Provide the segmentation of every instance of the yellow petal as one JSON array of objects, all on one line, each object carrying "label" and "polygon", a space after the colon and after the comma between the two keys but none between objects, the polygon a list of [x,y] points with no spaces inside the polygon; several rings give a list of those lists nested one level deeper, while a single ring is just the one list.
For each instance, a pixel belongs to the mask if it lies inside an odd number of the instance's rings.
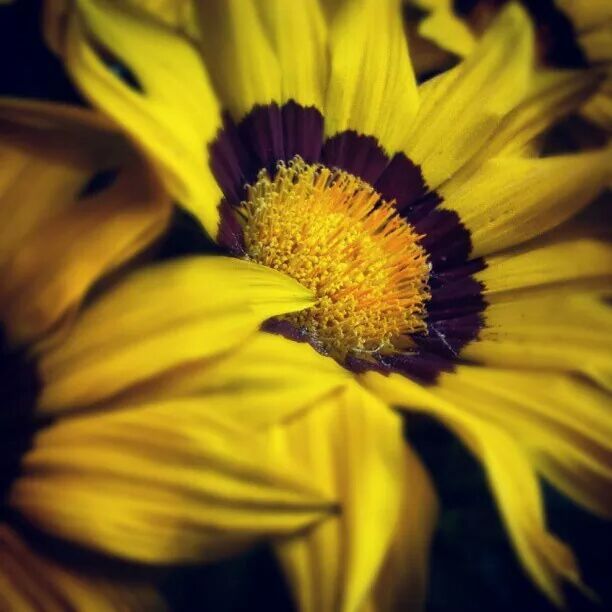
[{"label": "yellow petal", "polygon": [[397,0],[346,0],[336,14],[330,30],[331,58],[330,82],[326,102],[325,129],[327,137],[345,130],[354,130],[361,134],[375,137],[384,149],[391,154],[399,150],[418,109],[418,95],[415,78],[410,61],[402,21],[401,3]]},{"label": "yellow petal", "polygon": [[528,452],[533,465],[575,501],[604,516],[612,516],[612,416],[609,411],[609,395],[581,380],[565,374],[460,366],[454,372],[442,375],[436,386],[436,394],[489,422],[496,424],[510,434]]},{"label": "yellow petal", "polygon": [[612,19],[612,5],[606,0],[555,0],[555,4],[570,18],[575,28],[579,30],[587,30],[601,25]]},{"label": "yellow petal", "polygon": [[607,287],[612,273],[612,246],[604,242],[585,237],[571,239],[536,242],[520,248],[487,258],[487,268],[475,274],[475,278],[484,284],[484,294],[489,302],[508,298],[507,293],[512,291],[533,290],[565,285],[577,289],[581,287]]},{"label": "yellow petal", "polygon": [[[93,113],[52,104],[4,101],[0,105],[0,150],[3,162],[0,174],[0,316],[13,343],[28,342],[71,317],[88,289],[102,276],[120,265],[151,242],[163,229],[170,211],[170,204],[151,168],[129,148],[119,135]],[[105,172],[118,172],[114,182],[104,189],[87,195],[86,188],[96,176]]]},{"label": "yellow petal", "polygon": [[429,573],[429,556],[431,541],[438,517],[438,506],[435,490],[427,472],[418,458],[407,446],[405,452],[407,465],[404,484],[402,489],[403,499],[399,522],[390,548],[378,578],[372,598],[373,608],[378,612],[395,612],[399,610],[414,611],[423,610],[425,603]]},{"label": "yellow petal", "polygon": [[29,546],[7,525],[0,524],[0,608],[4,610],[20,611],[39,610],[46,612],[64,612],[68,610],[89,610],[97,612],[115,612],[120,609],[127,612],[145,610],[157,611],[166,609],[163,599],[150,587],[124,576],[120,581],[91,576],[60,565],[50,558],[39,555]]},{"label": "yellow petal", "polygon": [[221,192],[209,168],[207,147],[214,139],[221,125],[219,106],[199,56],[190,43],[165,28],[130,11],[119,3],[96,0],[78,0],[78,11],[73,11],[68,23],[66,65],[68,70],[87,97],[129,133],[158,163],[164,180],[172,195],[198,217],[211,236],[216,236],[219,217],[217,207],[221,198]]},{"label": "yellow petal", "polygon": [[131,275],[92,304],[76,322],[69,336],[41,354],[38,363],[44,387],[38,403],[38,411],[48,414],[91,404],[110,397],[131,386],[190,362],[215,355],[240,344],[268,317],[305,308],[311,304],[311,294],[295,281],[269,268],[236,259],[217,257],[193,257],[148,267]]},{"label": "yellow petal", "polygon": [[612,20],[610,20],[599,28],[593,29],[580,35],[579,40],[581,48],[585,50],[586,55],[592,63],[604,63],[612,61]]},{"label": "yellow petal", "polygon": [[[493,157],[519,156],[526,146],[537,144],[536,138],[561,119],[576,110],[596,92],[601,85],[601,75],[596,71],[550,71],[537,72],[533,77],[529,95],[503,118],[492,135],[483,145],[476,155],[470,159],[451,181],[454,185],[463,183],[479,170],[485,161]],[[448,192],[449,186],[443,185]]]},{"label": "yellow petal", "polygon": [[182,31],[196,38],[197,31],[194,1],[190,0],[126,0],[126,3],[135,9],[141,11],[146,14],[179,31]]},{"label": "yellow petal", "polygon": [[257,7],[261,15],[263,23],[269,33],[279,64],[281,76],[281,102],[293,100],[304,106],[314,106],[323,111],[323,101],[328,79],[327,28],[318,0],[304,0],[300,2],[289,3],[284,0],[257,0]]},{"label": "yellow petal", "polygon": [[414,2],[431,12],[423,18],[419,26],[419,35],[433,42],[440,47],[462,57],[469,55],[473,50],[476,44],[475,38],[467,24],[455,14],[450,0],[426,0]]},{"label": "yellow petal", "polygon": [[314,478],[282,454],[273,452],[266,441],[224,421],[199,400],[176,400],[132,406],[88,416],[64,419],[38,434],[31,449],[22,460],[21,475],[12,487],[9,503],[30,521],[51,534],[106,553],[146,563],[170,563],[205,560],[226,555],[265,536],[285,534],[302,529],[334,511],[333,500]]},{"label": "yellow petal", "polygon": [[582,109],[582,114],[587,118],[606,129],[608,133],[612,132],[612,69],[610,69],[606,78],[599,92],[586,102]]},{"label": "yellow petal", "polygon": [[[179,31],[184,32],[193,38],[198,37],[194,3],[190,0],[125,0],[124,4],[129,5],[130,9],[142,12],[145,16],[153,18],[166,25]],[[71,8],[71,0],[46,0],[43,4],[43,32],[47,45],[60,56],[64,56],[66,51],[66,28]]]},{"label": "yellow petal", "polygon": [[609,352],[612,341],[612,310],[598,294],[576,294],[561,290],[534,295],[511,296],[508,300],[489,304],[484,313],[485,323],[476,340],[468,344],[460,353],[468,360],[495,366],[579,372],[603,387],[612,390],[612,367]]},{"label": "yellow petal", "polygon": [[340,512],[311,529],[277,544],[277,551],[301,610],[318,612],[351,611],[359,609],[373,585],[392,542],[399,522],[403,488],[407,478],[401,420],[382,403],[356,386],[347,392],[325,403],[305,416],[271,432],[269,444],[301,463],[331,495],[340,497]]},{"label": "yellow petal", "polygon": [[472,256],[477,257],[493,253],[540,235],[568,219],[592,201],[606,186],[612,178],[612,148],[597,152],[540,159],[497,158],[486,161],[474,175],[462,182],[452,180],[441,187],[440,192],[444,200],[444,207],[456,211],[469,231],[473,247]]},{"label": "yellow petal", "polygon": [[263,105],[282,101],[281,67],[272,46],[272,41],[265,31],[253,0],[208,0],[198,3],[199,22],[202,34],[200,44],[205,62],[224,107],[228,109],[236,121],[240,120],[256,105]]},{"label": "yellow petal", "polygon": [[[421,28],[427,17],[423,15],[422,7],[413,7],[410,2],[405,2],[404,14],[411,62],[418,81],[426,80],[436,74],[453,66],[457,63],[457,56],[429,39],[429,34],[421,32]],[[441,24],[445,27],[453,28],[453,24]]]},{"label": "yellow petal", "polygon": [[485,144],[498,127],[502,118],[527,96],[532,87],[534,56],[534,38],[530,20],[522,8],[512,3],[501,12],[491,28],[481,39],[471,55],[457,67],[425,83],[421,88],[421,106],[413,128],[404,141],[405,151],[409,158],[421,166],[428,185],[435,189],[456,171]]},{"label": "yellow petal", "polygon": [[261,428],[286,420],[317,404],[318,400],[349,384],[352,380],[352,375],[334,360],[318,353],[309,344],[295,342],[277,335],[261,332],[253,335],[227,354],[211,359],[201,360],[176,369],[145,384],[130,393],[130,399],[188,397],[201,398],[218,413],[246,427]]},{"label": "yellow petal", "polygon": [[432,413],[455,432],[484,465],[501,513],[515,548],[520,559],[536,584],[559,606],[563,601],[561,578],[579,584],[578,570],[570,550],[546,530],[541,496],[537,479],[526,453],[510,434],[492,422],[474,413],[470,404],[452,402],[400,375],[392,375],[387,378],[371,372],[363,377],[364,383],[386,401],[393,404]]}]

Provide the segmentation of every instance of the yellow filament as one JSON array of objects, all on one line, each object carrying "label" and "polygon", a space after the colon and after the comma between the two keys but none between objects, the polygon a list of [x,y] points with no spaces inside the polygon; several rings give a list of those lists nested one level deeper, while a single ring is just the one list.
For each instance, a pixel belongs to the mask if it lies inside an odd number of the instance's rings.
[{"label": "yellow filament", "polygon": [[430,268],[426,254],[413,227],[399,216],[392,203],[387,202],[368,184],[347,172],[318,165],[309,165],[297,157],[287,164],[280,164],[274,179],[264,170],[259,173],[256,183],[248,187],[247,200],[241,203],[239,212],[243,222],[247,256],[259,263],[288,274],[315,293],[317,302],[309,309],[282,317],[308,334],[322,350],[342,362],[350,352],[363,353],[395,351],[395,343],[406,342],[406,335],[424,330],[425,304],[429,296],[428,281]]}]

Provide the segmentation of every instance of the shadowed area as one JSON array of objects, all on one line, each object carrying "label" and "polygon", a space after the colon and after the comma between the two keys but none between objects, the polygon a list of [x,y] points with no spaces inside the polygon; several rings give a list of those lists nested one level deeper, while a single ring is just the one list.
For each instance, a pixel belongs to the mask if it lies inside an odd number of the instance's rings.
[{"label": "shadowed area", "polygon": [[[427,612],[470,612],[474,610],[553,612],[557,610],[527,579],[517,562],[489,490],[482,466],[470,454],[444,427],[428,416],[411,416],[406,435],[426,464],[433,477],[443,510],[434,540]],[[612,586],[608,578],[608,552],[612,544],[612,531],[606,522],[582,510],[549,486],[544,485],[545,503],[551,531],[572,546],[578,558],[586,584],[596,592],[601,600],[599,605],[569,586],[566,592],[569,612],[600,612],[612,608]]]},{"label": "shadowed area", "polygon": [[29,359],[23,350],[9,348],[5,333],[0,324],[0,521],[3,520],[5,499],[12,483],[18,474],[21,458],[31,445],[35,428],[32,417],[40,385],[35,363]]},{"label": "shadowed area", "polygon": [[[554,0],[520,0],[535,22],[541,59],[547,64],[567,68],[582,68],[588,65],[585,55],[577,42],[575,30],[570,20],[555,4]],[[509,0],[454,0],[453,5],[456,13],[468,19],[478,32],[486,25],[492,13],[507,4]]]}]

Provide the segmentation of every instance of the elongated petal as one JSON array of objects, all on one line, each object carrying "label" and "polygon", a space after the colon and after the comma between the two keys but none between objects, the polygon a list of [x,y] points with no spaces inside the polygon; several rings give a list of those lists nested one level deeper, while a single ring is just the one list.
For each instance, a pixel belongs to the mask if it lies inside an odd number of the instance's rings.
[{"label": "elongated petal", "polygon": [[334,18],[330,31],[331,57],[331,72],[326,104],[326,135],[331,136],[345,130],[354,130],[361,134],[375,137],[387,152],[392,153],[400,149],[418,109],[418,94],[403,28],[400,4],[397,0],[346,0],[340,7]]},{"label": "elongated petal", "polygon": [[23,458],[21,475],[11,489],[10,504],[38,526],[53,534],[110,554],[147,563],[169,563],[205,560],[225,555],[264,536],[283,534],[306,527],[333,511],[333,499],[311,476],[288,461],[286,456],[274,453],[265,442],[240,428],[229,425],[199,400],[177,400],[128,407],[115,411],[63,420],[37,435],[32,450]]},{"label": "elongated petal", "polygon": [[265,105],[274,102],[280,103],[282,99],[281,72],[279,61],[272,46],[271,37],[266,33],[253,0],[212,0],[198,3],[200,26],[202,32],[201,47],[206,65],[224,107],[228,108],[236,122],[245,116],[255,105]]},{"label": "elongated petal", "polygon": [[352,375],[334,360],[315,351],[310,345],[291,341],[277,335],[260,332],[253,335],[226,355],[198,361],[172,371],[134,390],[130,395],[130,399],[188,397],[203,398],[208,406],[243,426],[258,429],[286,420],[317,404],[318,400],[349,384],[352,380]]},{"label": "elongated petal", "polygon": [[611,62],[612,58],[612,26],[609,19],[603,26],[583,33],[580,37],[580,44],[585,51],[588,58],[595,63]]},{"label": "elongated petal", "polygon": [[422,166],[425,179],[431,187],[436,188],[469,160],[492,135],[505,115],[527,96],[532,87],[534,56],[534,43],[531,23],[524,10],[514,3],[504,9],[469,57],[456,68],[437,77],[421,87],[421,106],[414,127],[404,142],[405,150],[410,159]]},{"label": "elongated petal", "polygon": [[382,403],[358,388],[353,388],[348,393],[333,399],[286,426],[273,430],[270,443],[301,463],[331,495],[338,496],[341,506],[338,515],[303,533],[278,543],[277,550],[301,609],[320,612],[341,610],[350,611],[359,609],[373,585],[392,542],[399,520],[404,485],[408,476],[402,436],[401,420]]},{"label": "elongated petal", "polygon": [[476,44],[476,40],[468,25],[455,14],[451,0],[416,0],[415,4],[426,10],[431,11],[422,19],[418,29],[420,35],[433,42],[441,48],[446,49],[461,57],[469,55],[473,50]]},{"label": "elongated petal", "polygon": [[564,285],[576,289],[583,287],[608,287],[612,271],[612,246],[604,242],[586,237],[543,241],[487,258],[487,268],[474,276],[484,285],[484,294],[488,301],[496,301],[508,298],[509,292],[550,288]]},{"label": "elongated petal", "polygon": [[528,456],[517,441],[501,427],[473,412],[471,404],[452,402],[399,375],[395,375],[385,378],[377,374],[366,374],[363,382],[390,403],[432,413],[454,431],[483,463],[502,515],[511,538],[520,559],[536,584],[555,602],[561,606],[563,599],[561,580],[565,579],[579,584],[578,570],[570,550],[546,530],[539,485]]},{"label": "elongated petal", "polygon": [[598,193],[603,190],[612,178],[612,148],[600,152],[535,159],[505,158],[492,159],[483,164],[478,172],[460,184],[452,180],[442,187],[440,192],[444,200],[444,206],[458,213],[463,224],[469,229],[473,247],[472,254],[477,257],[490,254],[540,235],[568,219],[593,200]]},{"label": "elongated petal", "polygon": [[164,601],[152,588],[123,576],[121,581],[95,577],[63,567],[49,558],[42,557],[33,550],[7,525],[0,525],[0,607],[4,610],[40,610],[46,612],[63,612],[67,610],[90,610],[98,612],[114,612],[119,609],[129,612],[137,612],[143,610],[160,611],[166,609]]},{"label": "elongated petal", "polygon": [[521,371],[461,366],[454,373],[441,376],[438,387],[440,395],[491,422],[495,423],[513,435],[529,453],[535,466],[565,492],[594,511],[607,516],[611,514],[612,488],[612,416],[609,411],[607,394],[580,380],[564,374]]},{"label": "elongated petal", "polygon": [[[190,0],[125,0],[122,4],[128,5],[131,10],[141,12],[142,16],[152,18],[170,27],[195,39],[199,38],[194,3]],[[46,0],[43,4],[43,16],[42,20],[43,32],[47,45],[56,53],[61,56],[65,56],[66,50],[66,28],[69,18],[69,14],[72,8],[70,0]]]},{"label": "elongated petal", "polygon": [[559,7],[571,20],[575,27],[581,30],[587,30],[601,25],[612,19],[612,6],[605,0],[556,0],[556,3]]},{"label": "elongated petal", "polygon": [[[170,204],[150,167],[130,149],[117,132],[92,112],[57,105],[5,100],[0,106],[0,153],[2,157],[0,182],[0,317],[12,341],[16,343],[30,341],[70,318],[89,288],[103,275],[123,263],[153,240],[164,228],[170,209]],[[110,185],[95,190],[95,181],[105,176],[116,175]]]},{"label": "elongated petal", "polygon": [[311,303],[310,293],[295,281],[269,268],[236,259],[217,257],[194,257],[148,267],[127,277],[122,283],[106,293],[83,313],[67,338],[42,354],[39,359],[39,369],[44,385],[37,409],[42,413],[53,413],[101,401],[133,385],[195,360],[219,354],[231,347],[239,345],[268,317],[308,307]]},{"label": "elongated petal", "polygon": [[195,38],[198,34],[196,25],[195,6],[193,0],[127,0],[130,6],[146,14],[179,31],[184,32]]},{"label": "elongated petal", "polygon": [[484,313],[485,323],[476,340],[470,343],[460,353],[468,360],[495,366],[547,370],[551,369],[581,373],[603,387],[612,390],[612,367],[609,352],[612,341],[612,310],[598,294],[574,294],[560,289],[533,295],[511,296],[508,300],[490,304]]},{"label": "elongated petal", "polygon": [[396,532],[377,581],[371,600],[373,608],[377,612],[394,612],[398,610],[406,610],[415,611],[422,610],[425,604],[429,574],[429,555],[432,536],[437,523],[438,513],[437,500],[433,485],[424,467],[416,455],[406,446],[405,451],[407,465],[403,492],[403,500]]},{"label": "elongated petal", "polygon": [[217,207],[221,198],[221,192],[208,166],[207,146],[214,138],[221,125],[219,106],[199,56],[190,43],[166,28],[131,11],[120,3],[95,0],[78,0],[78,10],[71,13],[68,26],[66,63],[69,71],[83,92],[99,107],[139,142],[158,164],[168,189],[177,200],[193,212],[212,236],[216,236],[218,221]]},{"label": "elongated petal", "polygon": [[612,69],[609,69],[607,78],[603,84],[599,93],[588,100],[582,110],[583,115],[588,118],[608,131],[608,133],[612,132]]},{"label": "elongated petal", "polygon": [[536,73],[533,78],[529,95],[501,120],[495,131],[478,152],[459,172],[458,181],[466,181],[487,159],[498,156],[517,156],[531,143],[553,125],[592,98],[593,94],[601,87],[601,76],[598,71],[544,71]]},{"label": "elongated petal", "polygon": [[323,103],[328,80],[327,27],[318,0],[307,0],[295,3],[288,3],[283,0],[257,0],[257,7],[262,17],[263,24],[268,32],[278,59],[281,76],[281,94],[283,103],[293,100],[304,106],[314,106],[323,111]]}]

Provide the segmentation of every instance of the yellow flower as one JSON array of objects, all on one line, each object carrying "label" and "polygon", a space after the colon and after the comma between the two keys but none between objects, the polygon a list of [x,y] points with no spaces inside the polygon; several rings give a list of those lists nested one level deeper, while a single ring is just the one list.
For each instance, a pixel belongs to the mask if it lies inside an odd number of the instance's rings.
[{"label": "yellow flower", "polygon": [[[335,512],[336,501],[312,476],[261,440],[224,421],[213,405],[204,410],[195,398],[157,394],[138,400],[139,383],[193,358],[211,357],[251,335],[265,318],[310,304],[310,292],[276,272],[235,259],[192,257],[136,270],[126,262],[153,242],[167,226],[171,205],[149,164],[130,147],[116,129],[95,114],[66,107],[4,100],[0,104],[0,219],[0,383],[2,442],[0,449],[0,608],[4,610],[79,610],[156,609],[164,605],[151,584],[116,573],[88,573],[38,549],[39,539],[23,528],[24,519],[54,535],[112,557],[153,565],[209,559],[249,546],[260,537],[293,533]],[[210,287],[226,281],[232,286],[217,299],[210,295]],[[164,297],[170,288],[177,307],[170,309]],[[120,395],[131,387],[134,398]]]},{"label": "yellow flower", "polygon": [[[399,413],[430,412],[453,431],[483,463],[517,554],[538,586],[556,603],[562,603],[562,580],[580,581],[571,551],[546,529],[538,473],[595,513],[610,515],[611,423],[606,407],[610,385],[610,314],[601,299],[612,272],[611,249],[591,231],[567,222],[610,181],[610,148],[577,155],[539,158],[537,136],[589,98],[598,84],[597,74],[538,70],[531,20],[517,4],[507,6],[461,64],[418,87],[407,50],[399,1],[349,0],[328,4],[240,0],[198,3],[197,22],[157,20],[119,2],[78,0],[51,37],[80,89],[150,155],[168,191],[232,257],[191,257],[143,268],[93,302],[62,344],[37,362],[45,383],[36,405],[40,414],[55,415],[89,405],[109,408],[103,415],[61,423],[42,436],[23,464],[45,466],[56,452],[63,469],[75,457],[54,440],[88,440],[79,450],[78,463],[88,469],[107,464],[139,481],[136,486],[109,492],[56,472],[64,495],[60,501],[34,479],[17,481],[11,502],[39,527],[106,552],[142,562],[180,562],[219,553],[245,534],[276,536],[276,550],[302,610],[406,609],[421,602],[436,500],[424,468],[404,444]],[[255,465],[240,484],[253,495],[271,479],[256,470],[288,469],[312,495],[299,512],[248,512],[220,502],[239,488],[220,480],[218,489],[167,491],[171,482],[182,488],[210,468],[202,455],[219,428],[229,434],[212,446],[231,463],[246,455]],[[183,438],[197,423],[197,449],[183,448]],[[220,503],[216,511],[196,503],[201,495]],[[182,470],[159,468],[159,460],[181,462]],[[147,408],[110,410],[117,401]],[[200,517],[213,533],[200,540]],[[114,512],[134,519],[121,525]]]},{"label": "yellow flower", "polygon": [[[608,0],[521,0],[535,23],[540,59],[547,65],[568,68],[591,66],[596,67],[604,77],[598,93],[589,99],[582,110],[583,115],[610,132],[612,128],[612,6]],[[453,57],[444,51],[463,58],[473,51],[477,39],[488,26],[497,13],[509,0],[406,0],[411,26],[415,35],[415,52],[418,64],[424,73],[447,67]]]}]

